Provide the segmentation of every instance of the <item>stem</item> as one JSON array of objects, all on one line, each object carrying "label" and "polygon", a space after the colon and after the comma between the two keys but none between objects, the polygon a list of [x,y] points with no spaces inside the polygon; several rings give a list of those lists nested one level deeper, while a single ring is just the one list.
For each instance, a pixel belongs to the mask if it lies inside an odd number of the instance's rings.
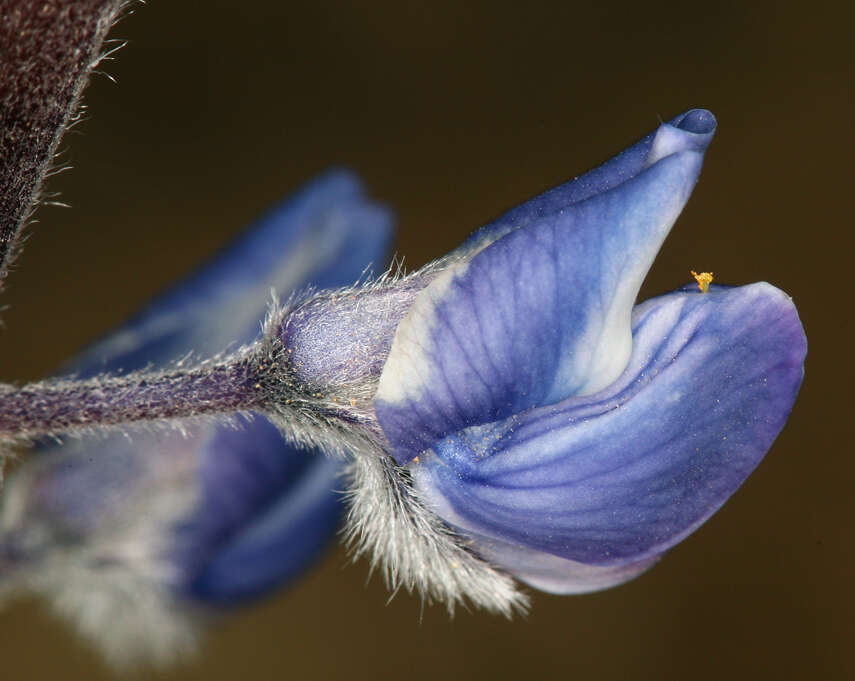
[{"label": "stem", "polygon": [[23,0],[0,2],[0,287],[19,246],[21,229],[38,197],[43,178],[50,166],[63,133],[73,119],[80,96],[99,57],[104,39],[122,5],[119,0]]},{"label": "stem", "polygon": [[206,365],[192,369],[154,374],[136,373],[126,376],[100,377],[84,381],[61,380],[29,384],[21,387],[7,386],[0,388],[0,436],[29,438],[71,431],[89,427],[227,413],[260,408],[264,402],[264,391],[257,372],[257,366],[246,357],[229,363]]}]

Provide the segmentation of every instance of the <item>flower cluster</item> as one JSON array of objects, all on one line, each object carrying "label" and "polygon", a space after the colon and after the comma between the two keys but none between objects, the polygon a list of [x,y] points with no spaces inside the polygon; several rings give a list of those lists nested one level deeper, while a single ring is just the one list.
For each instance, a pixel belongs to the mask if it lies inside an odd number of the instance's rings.
[{"label": "flower cluster", "polygon": [[[738,287],[690,286],[636,305],[640,285],[698,179],[717,122],[707,110],[692,110],[662,125],[607,163],[516,208],[473,234],[461,247],[418,272],[358,280],[367,264],[380,262],[390,232],[387,212],[363,197],[353,177],[340,172],[324,176],[267,218],[225,254],[77,360],[78,376],[159,366],[188,351],[207,358],[239,342],[237,384],[250,395],[249,416],[191,421],[181,433],[133,430],[42,449],[10,479],[0,517],[0,580],[49,592],[57,604],[117,658],[128,655],[127,641],[142,628],[153,633],[143,654],[168,654],[193,635],[187,623],[201,606],[234,602],[263,592],[302,569],[334,529],[338,503],[333,488],[346,486],[348,535],[359,551],[369,552],[391,582],[452,606],[464,600],[506,614],[527,606],[517,580],[553,593],[577,593],[610,587],[639,575],[714,513],[755,469],[786,421],[802,380],[806,340],[790,297],[766,283]],[[272,311],[257,334],[267,289],[283,294],[314,285]],[[204,362],[185,357],[201,374],[210,363],[228,372],[228,353]],[[121,617],[130,598],[140,617]],[[297,445],[346,458],[304,454]]]}]

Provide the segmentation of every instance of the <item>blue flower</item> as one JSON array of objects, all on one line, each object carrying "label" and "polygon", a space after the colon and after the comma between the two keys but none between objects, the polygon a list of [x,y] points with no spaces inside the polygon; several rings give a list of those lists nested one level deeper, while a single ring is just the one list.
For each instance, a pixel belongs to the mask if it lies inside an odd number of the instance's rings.
[{"label": "blue flower", "polygon": [[[279,430],[259,414],[248,414],[231,422],[207,420],[183,425],[182,432],[136,429],[86,437],[36,452],[8,481],[0,521],[0,584],[7,589],[26,587],[43,593],[115,662],[166,660],[195,640],[194,614],[202,607],[232,604],[266,592],[302,571],[328,542],[340,521],[340,498],[334,490],[341,463],[315,452],[306,452],[286,443]],[[361,278],[370,263],[382,264],[391,235],[389,211],[363,197],[359,182],[347,171],[334,171],[322,176],[277,207],[205,267],[160,297],[118,330],[83,353],[72,367],[78,377],[163,365],[191,352],[195,361],[257,338],[271,289],[283,297],[308,285],[320,288],[348,285]]]},{"label": "blue flower", "polygon": [[714,286],[706,294],[693,285],[635,306],[638,290],[656,254],[691,193],[716,126],[714,116],[705,110],[692,110],[668,122],[601,167],[520,206],[473,235],[419,293],[397,328],[373,403],[394,460],[412,476],[412,496],[455,531],[460,545],[486,562],[538,588],[555,593],[585,592],[619,584],[641,573],[711,516],[754,470],[783,427],[801,384],[807,342],[793,303],[786,294],[765,283],[733,288]]},{"label": "blue flower", "polygon": [[412,276],[385,275],[364,285],[296,296],[258,325],[267,288],[284,293],[311,282],[320,289],[350,283],[382,252],[389,234],[388,214],[363,198],[353,178],[338,172],[317,181],[211,264],[84,355],[74,367],[83,378],[105,371],[122,373],[195,351],[205,358],[237,342],[248,347],[194,368],[232,365],[249,379],[236,384],[265,415],[237,416],[247,422],[200,421],[184,424],[184,434],[131,431],[40,453],[11,479],[0,515],[2,577],[45,592],[116,660],[140,654],[164,659],[193,637],[189,613],[199,607],[232,603],[263,592],[300,570],[325,542],[336,521],[335,461],[304,455],[283,442],[281,434],[330,454],[347,453],[348,533],[359,551],[369,551],[394,588],[404,586],[452,606],[463,599],[505,614],[526,605],[513,577],[549,592],[570,593],[606,588],[636,576],[713,514],[756,467],[785,423],[802,379],[806,340],[791,299],[770,285],[688,287],[635,306],[640,284],[696,183],[716,123],[711,113],[694,109],[668,122],[606,164],[513,210],[477,232],[457,250]]}]

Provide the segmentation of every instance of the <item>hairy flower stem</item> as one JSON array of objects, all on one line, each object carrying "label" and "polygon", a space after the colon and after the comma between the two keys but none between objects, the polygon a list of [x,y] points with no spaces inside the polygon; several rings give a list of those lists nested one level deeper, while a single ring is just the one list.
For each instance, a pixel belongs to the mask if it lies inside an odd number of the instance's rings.
[{"label": "hairy flower stem", "polygon": [[99,60],[104,39],[124,3],[120,0],[4,0],[0,5],[0,286],[5,278],[10,263],[19,247],[21,227],[27,220],[38,197],[43,179],[50,166],[63,133],[75,116],[79,99],[91,71]]},{"label": "hairy flower stem", "polygon": [[98,426],[107,426],[133,422],[183,418],[263,408],[267,393],[256,361],[249,357],[241,357],[233,361],[168,372],[131,374],[127,376],[103,376],[83,381],[61,380],[34,383],[20,387],[0,386],[0,437],[25,438],[56,434]]}]

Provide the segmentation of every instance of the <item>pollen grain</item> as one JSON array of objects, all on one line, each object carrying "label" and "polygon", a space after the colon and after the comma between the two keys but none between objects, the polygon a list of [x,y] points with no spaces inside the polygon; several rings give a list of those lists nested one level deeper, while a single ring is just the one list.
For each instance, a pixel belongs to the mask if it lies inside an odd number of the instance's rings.
[{"label": "pollen grain", "polygon": [[694,271],[690,271],[691,274],[696,281],[701,292],[704,293],[708,292],[710,283],[713,281],[713,272],[705,272],[697,273]]}]

